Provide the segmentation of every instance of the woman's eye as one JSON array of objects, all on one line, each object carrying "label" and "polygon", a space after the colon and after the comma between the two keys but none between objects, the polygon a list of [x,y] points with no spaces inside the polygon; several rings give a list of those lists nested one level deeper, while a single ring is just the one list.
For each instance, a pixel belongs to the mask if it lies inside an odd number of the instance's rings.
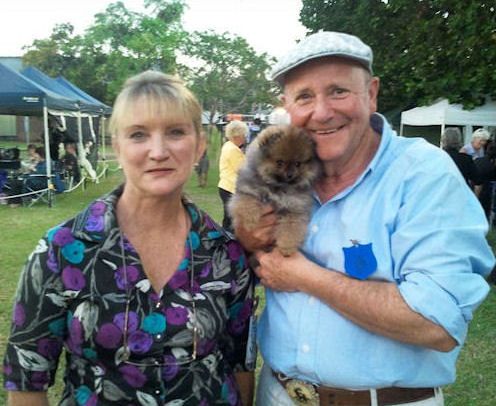
[{"label": "woman's eye", "polygon": [[143,140],[145,137],[146,136],[144,132],[140,131],[136,131],[132,133],[129,136],[130,139],[138,141],[141,140]]},{"label": "woman's eye", "polygon": [[182,128],[174,128],[170,130],[169,130],[168,134],[173,137],[175,138],[179,138],[185,135],[186,135],[187,132]]}]

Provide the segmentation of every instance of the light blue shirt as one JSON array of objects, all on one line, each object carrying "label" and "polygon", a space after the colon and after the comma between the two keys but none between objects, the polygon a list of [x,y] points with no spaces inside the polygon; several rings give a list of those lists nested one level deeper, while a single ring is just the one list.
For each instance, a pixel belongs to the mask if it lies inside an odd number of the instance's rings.
[{"label": "light blue shirt", "polygon": [[455,380],[455,363],[467,333],[467,328],[474,311],[487,295],[489,288],[484,278],[494,266],[494,257],[485,237],[488,227],[482,208],[449,156],[441,150],[422,139],[398,137],[381,115],[375,117],[384,120],[380,145],[375,157],[359,179],[353,185],[323,204],[315,200],[314,210],[303,250],[306,256],[326,268],[348,273],[357,277],[396,283],[402,296],[411,309],[445,328],[460,345],[447,354],[418,346],[402,343],[370,332],[353,323],[316,298],[301,292],[276,292],[266,288],[266,307],[259,322],[258,335],[261,353],[272,369],[303,380],[327,386],[354,389],[389,387],[430,387],[448,384]]}]

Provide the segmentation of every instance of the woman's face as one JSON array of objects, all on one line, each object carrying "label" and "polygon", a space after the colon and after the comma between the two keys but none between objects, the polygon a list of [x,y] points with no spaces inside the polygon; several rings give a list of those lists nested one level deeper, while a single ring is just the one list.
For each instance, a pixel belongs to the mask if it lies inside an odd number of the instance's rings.
[{"label": "woman's face", "polygon": [[191,118],[177,116],[171,117],[157,109],[150,109],[147,103],[139,99],[128,110],[133,113],[124,115],[113,141],[114,148],[126,178],[126,186],[127,192],[135,192],[139,198],[148,197],[162,197],[180,194],[191,173],[195,162],[199,160],[205,148],[205,141],[196,131]]}]

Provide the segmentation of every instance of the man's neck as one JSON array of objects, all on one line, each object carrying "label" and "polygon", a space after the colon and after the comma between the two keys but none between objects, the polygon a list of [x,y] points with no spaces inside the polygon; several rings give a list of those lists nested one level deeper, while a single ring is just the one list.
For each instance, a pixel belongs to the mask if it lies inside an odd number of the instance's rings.
[{"label": "man's neck", "polygon": [[326,202],[356,182],[356,181],[366,169],[374,157],[379,147],[381,137],[370,128],[369,132],[362,145],[350,159],[343,163],[324,163],[324,175],[317,183],[315,187],[321,202]]}]

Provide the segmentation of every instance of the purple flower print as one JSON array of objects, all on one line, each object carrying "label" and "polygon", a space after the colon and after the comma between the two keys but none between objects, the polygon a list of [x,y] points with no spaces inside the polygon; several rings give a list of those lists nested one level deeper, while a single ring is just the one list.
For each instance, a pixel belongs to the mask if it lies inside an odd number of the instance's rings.
[{"label": "purple flower print", "polygon": [[171,289],[175,290],[176,289],[183,288],[187,285],[189,281],[188,274],[187,272],[183,270],[184,271],[176,271],[168,283]]},{"label": "purple flower print", "polygon": [[225,382],[223,383],[222,388],[222,398],[226,400],[227,400],[228,404],[231,405],[236,405],[238,401],[238,396],[236,388],[233,377],[232,376],[228,376]]},{"label": "purple flower print", "polygon": [[3,369],[4,374],[9,375],[13,372],[13,369],[11,364],[4,364]]},{"label": "purple flower print", "polygon": [[74,266],[68,265],[63,269],[62,274],[62,281],[66,289],[77,291],[82,290],[86,285],[86,281],[84,276],[80,269]]},{"label": "purple flower print", "polygon": [[177,374],[179,370],[179,366],[177,365],[177,361],[175,357],[171,355],[166,355],[163,359],[165,365],[163,366],[162,371],[162,378],[167,382],[172,380]]},{"label": "purple flower print", "polygon": [[239,319],[235,319],[228,322],[228,329],[231,334],[235,335],[239,335],[244,330],[246,326],[246,322],[243,320]]},{"label": "purple flower print", "polygon": [[62,346],[61,342],[53,339],[45,338],[41,338],[37,344],[37,352],[41,355],[50,360],[53,360],[57,358],[61,350]]},{"label": "purple flower print", "polygon": [[47,388],[49,380],[47,371],[33,371],[31,375],[31,382],[34,388],[38,390],[42,390]]},{"label": "purple flower print", "polygon": [[239,312],[237,317],[241,319],[242,320],[246,320],[251,316],[252,312],[253,301],[252,299],[248,299],[243,302],[243,305]]},{"label": "purple flower print", "polygon": [[[126,274],[124,274],[124,268],[122,267],[118,268],[114,274],[114,278],[116,281],[117,287],[122,290],[125,290],[135,285],[135,284],[138,279],[139,275],[139,269],[132,265],[128,265],[126,268]],[[125,275],[127,275],[127,287],[125,281]]]},{"label": "purple flower print", "polygon": [[53,243],[58,246],[62,247],[73,242],[75,239],[72,234],[71,229],[67,227],[63,227],[58,229],[55,233],[53,237]]},{"label": "purple flower print", "polygon": [[97,401],[98,399],[97,394],[93,393],[86,403],[85,406],[97,406]]},{"label": "purple flower print", "polygon": [[185,325],[188,319],[188,313],[187,309],[181,306],[177,306],[179,307],[171,307],[167,308],[165,312],[166,318],[168,323],[172,325]]},{"label": "purple flower print", "polygon": [[16,303],[14,307],[13,318],[13,323],[18,327],[22,327],[24,324],[26,320],[26,316],[25,311],[23,304],[19,303]]},{"label": "purple flower print", "polygon": [[14,382],[10,381],[5,381],[5,383],[4,385],[6,390],[11,391],[16,391],[18,389],[16,384]]},{"label": "purple flower print", "polygon": [[198,347],[197,352],[199,356],[204,356],[212,352],[216,344],[216,340],[200,339],[198,345]]},{"label": "purple flower print", "polygon": [[209,261],[203,266],[199,274],[200,278],[204,278],[208,277],[212,270],[212,263]]},{"label": "purple flower print", "polygon": [[[130,311],[128,315],[127,328],[128,332],[132,332],[137,330],[139,325],[139,319],[137,313],[133,311]],[[113,323],[122,331],[124,331],[125,316],[125,312],[121,312],[121,313],[116,314],[113,319]]]},{"label": "purple flower print", "polygon": [[128,343],[130,351],[137,354],[142,354],[147,352],[151,348],[153,341],[153,339],[151,335],[147,333],[140,330],[138,330],[131,333],[128,338]]},{"label": "purple flower print", "polygon": [[90,208],[90,213],[94,216],[102,216],[104,215],[106,210],[106,206],[104,202],[100,201],[97,201],[92,204]]},{"label": "purple flower print", "polygon": [[53,272],[58,274],[60,272],[59,267],[59,265],[56,258],[55,253],[52,247],[50,247],[47,254],[47,260],[46,264],[48,268],[49,269]]},{"label": "purple flower print", "polygon": [[207,229],[211,230],[215,228],[215,224],[213,220],[208,216],[205,216],[204,219],[204,223]]},{"label": "purple flower print", "polygon": [[199,404],[199,406],[209,406],[209,404],[207,400],[203,399],[202,399]]},{"label": "purple flower print", "polygon": [[79,319],[73,317],[70,322],[69,331],[69,335],[71,339],[74,344],[81,344],[83,341],[83,330],[82,325]]},{"label": "purple flower print", "polygon": [[232,261],[236,261],[237,260],[244,254],[243,250],[238,242],[233,241],[229,241],[227,244],[228,252],[228,256]]},{"label": "purple flower print", "polygon": [[136,366],[130,365],[124,365],[118,369],[127,383],[134,388],[142,388],[146,381],[146,377]]},{"label": "purple flower print", "polygon": [[84,229],[90,232],[98,232],[103,230],[104,228],[104,217],[100,216],[92,216],[94,215],[87,217],[86,223]]},{"label": "purple flower print", "polygon": [[114,349],[118,347],[121,341],[122,337],[122,333],[120,329],[116,325],[112,323],[104,323],[100,328],[96,336],[95,340],[98,344],[104,348],[109,349]]}]

